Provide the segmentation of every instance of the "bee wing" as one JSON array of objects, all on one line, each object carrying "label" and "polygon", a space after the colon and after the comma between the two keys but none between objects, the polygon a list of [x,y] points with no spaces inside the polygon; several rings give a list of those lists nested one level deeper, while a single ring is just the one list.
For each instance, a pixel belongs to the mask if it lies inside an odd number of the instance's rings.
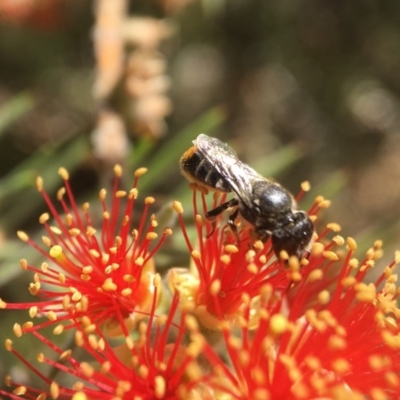
[{"label": "bee wing", "polygon": [[218,139],[210,137],[201,133],[193,143],[199,150],[202,154],[212,165],[217,171],[229,184],[231,188],[236,194],[242,202],[251,207],[252,190],[254,182],[260,180],[266,181],[265,179],[253,169],[238,159],[235,151],[227,144],[222,142]]}]

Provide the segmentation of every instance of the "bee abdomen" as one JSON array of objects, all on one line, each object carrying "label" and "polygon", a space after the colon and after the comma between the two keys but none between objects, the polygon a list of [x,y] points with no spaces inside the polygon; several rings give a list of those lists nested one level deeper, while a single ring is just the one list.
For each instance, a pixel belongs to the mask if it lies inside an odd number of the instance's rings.
[{"label": "bee abdomen", "polygon": [[198,150],[194,145],[193,147],[186,151],[182,157],[180,163],[184,174],[191,180],[212,190],[219,191],[230,192],[231,188],[227,181],[223,178]]}]

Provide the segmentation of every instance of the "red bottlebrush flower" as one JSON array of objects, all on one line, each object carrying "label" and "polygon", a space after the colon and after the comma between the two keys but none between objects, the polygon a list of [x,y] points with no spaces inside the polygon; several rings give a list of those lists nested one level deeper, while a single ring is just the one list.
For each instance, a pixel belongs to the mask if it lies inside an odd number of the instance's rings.
[{"label": "red bottlebrush flower", "polygon": [[[201,352],[204,342],[192,317],[179,314],[179,295],[174,295],[167,315],[161,316],[156,315],[157,292],[160,287],[160,278],[156,277],[154,287],[154,295],[152,305],[147,322],[142,321],[135,335],[125,335],[124,343],[116,347],[112,346],[102,332],[88,317],[76,322],[79,327],[75,334],[75,345],[80,348],[80,359],[90,360],[83,362],[74,357],[72,349],[63,350],[46,338],[38,330],[31,330],[29,326],[22,327],[18,326],[13,330],[18,338],[25,332],[33,335],[48,347],[46,354],[53,352],[58,359],[49,358],[42,353],[37,356],[38,361],[52,367],[58,382],[56,382],[42,374],[39,368],[25,361],[22,355],[15,349],[11,340],[6,340],[6,348],[23,361],[25,365],[44,381],[46,388],[42,391],[19,385],[7,376],[6,384],[13,389],[14,396],[0,391],[0,393],[16,399],[19,394],[29,399],[50,397],[60,399],[84,400],[89,399],[119,399],[123,400],[140,399],[188,399],[187,395],[190,391],[191,395],[205,392],[200,388],[193,389],[191,381],[197,381],[202,372],[195,360]],[[67,386],[61,383],[62,379],[69,376],[68,382],[75,377],[77,381]],[[75,319],[75,314],[70,314],[70,319]],[[203,396],[194,398],[212,398]]]},{"label": "red bottlebrush flower", "polygon": [[[339,273],[333,292],[321,288],[326,267],[310,269],[298,284],[294,299],[289,309],[285,303],[285,295],[268,284],[261,291],[260,307],[256,310],[251,307],[250,298],[244,298],[245,307],[242,312],[240,337],[235,336],[225,329],[224,334],[231,367],[222,362],[218,356],[209,349],[204,352],[218,374],[208,383],[224,398],[245,400],[306,399],[398,399],[400,395],[400,339],[399,310],[396,303],[399,290],[395,285],[398,276],[392,273],[394,265],[400,261],[400,254],[396,254],[396,262],[391,263],[374,283],[368,284],[364,283],[365,276],[380,256],[381,250],[379,241],[368,252],[361,262],[352,257],[357,244],[350,237],[347,241],[348,250],[343,260],[334,263]],[[320,291],[313,306],[308,304],[309,296],[317,287]],[[258,321],[257,330],[251,331],[254,312]]]},{"label": "red bottlebrush flower", "polygon": [[[148,208],[155,201],[150,196],[144,199],[145,206],[137,229],[132,228],[134,207],[138,193],[138,178],[146,172],[144,168],[136,170],[133,185],[128,193],[118,189],[122,169],[117,165],[114,170],[115,177],[110,208],[106,203],[106,193],[104,189],[100,191],[99,197],[103,212],[103,222],[99,233],[93,226],[88,203],[84,204],[80,213],[69,184],[69,177],[66,169],[60,169],[59,173],[64,181],[64,187],[60,189],[57,196],[66,217],[62,217],[44,189],[41,177],[37,181],[37,189],[42,194],[55,224],[50,225],[50,214],[44,213],[39,220],[49,235],[42,238],[47,250],[37,244],[23,232],[19,232],[19,237],[37,250],[48,260],[39,268],[29,265],[25,259],[20,262],[22,267],[35,273],[34,279],[29,288],[31,294],[40,297],[40,301],[16,304],[0,302],[0,308],[15,309],[30,309],[31,318],[39,313],[46,316],[49,320],[39,326],[54,324],[57,321],[68,320],[69,314],[74,313],[75,317],[86,316],[99,326],[107,322],[108,333],[112,334],[112,325],[116,321],[117,331],[123,320],[136,310],[135,316],[139,317],[139,312],[147,313],[153,301],[153,290],[154,268],[152,259],[167,235],[171,234],[170,229],[165,229],[155,246],[150,250],[151,245],[158,237],[156,232],[157,222],[154,216],[147,218]],[[122,205],[125,197],[126,204]]]},{"label": "red bottlebrush flower", "polygon": [[[193,193],[193,201],[196,227],[198,239],[198,247],[193,246],[187,235],[182,215],[183,211],[180,202],[175,202],[174,207],[179,217],[181,228],[192,258],[193,264],[191,270],[176,268],[170,271],[169,280],[170,286],[179,291],[182,297],[194,305],[194,312],[198,317],[202,324],[211,329],[218,329],[219,322],[225,320],[234,320],[240,312],[243,293],[252,299],[257,297],[261,287],[268,283],[278,290],[286,291],[293,281],[299,280],[299,265],[295,269],[286,267],[285,260],[277,260],[273,253],[270,241],[264,244],[260,241],[254,241],[249,230],[240,228],[239,235],[239,245],[236,237],[230,232],[228,227],[223,225],[219,219],[215,226],[207,225],[198,213],[197,198],[198,193],[196,189]],[[317,213],[320,208],[325,206],[324,201],[321,197],[319,203],[313,206],[313,215]],[[204,191],[198,188],[201,194],[202,206],[205,214],[207,209]],[[309,264],[307,260],[302,259],[301,265]],[[218,204],[215,197],[213,208]]]}]

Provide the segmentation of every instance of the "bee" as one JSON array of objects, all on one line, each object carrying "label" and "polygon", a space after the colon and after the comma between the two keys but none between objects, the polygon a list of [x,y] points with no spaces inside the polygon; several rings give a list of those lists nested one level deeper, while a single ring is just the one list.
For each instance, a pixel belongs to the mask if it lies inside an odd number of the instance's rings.
[{"label": "bee", "polygon": [[239,238],[235,221],[238,215],[249,224],[254,232],[256,237],[265,243],[270,237],[274,252],[278,258],[282,250],[286,251],[289,256],[295,255],[300,259],[308,249],[314,232],[314,226],[306,212],[297,210],[297,205],[292,195],[278,183],[271,179],[265,178],[249,166],[239,160],[234,150],[228,145],[215,138],[201,134],[193,141],[193,145],[181,156],[180,165],[182,173],[188,180],[215,192],[233,193],[234,197],[230,200],[207,212],[205,216],[207,220],[212,221],[223,212],[228,209],[232,210],[227,222],[237,238]]}]

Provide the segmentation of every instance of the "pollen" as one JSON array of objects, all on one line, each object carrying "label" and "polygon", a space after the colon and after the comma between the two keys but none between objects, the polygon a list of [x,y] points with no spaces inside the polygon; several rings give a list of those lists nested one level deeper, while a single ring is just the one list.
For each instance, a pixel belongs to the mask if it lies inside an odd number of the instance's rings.
[{"label": "pollen", "polygon": [[399,388],[400,386],[400,380],[397,372],[396,372],[389,371],[385,373],[385,380],[390,387],[395,388]]},{"label": "pollen", "polygon": [[46,236],[42,236],[42,241],[45,246],[50,247],[51,247],[52,243],[50,238]]},{"label": "pollen", "polygon": [[129,193],[128,198],[131,199],[137,199],[137,198],[139,194],[139,192],[137,188],[131,188],[129,191]]},{"label": "pollen", "polygon": [[201,258],[201,254],[198,250],[194,250],[191,252],[191,256],[195,259],[199,259]]},{"label": "pollen", "polygon": [[290,276],[290,279],[294,282],[300,282],[302,280],[302,276],[300,272],[298,271],[292,271],[289,276]]},{"label": "pollen", "polygon": [[71,236],[76,237],[80,235],[81,231],[77,228],[72,228],[68,230],[68,232]]},{"label": "pollen", "polygon": [[342,374],[349,372],[351,370],[351,366],[349,362],[345,359],[341,358],[338,358],[332,362],[332,369],[336,372]]},{"label": "pollen", "polygon": [[328,223],[327,226],[328,229],[334,232],[340,232],[341,230],[341,226],[339,224],[335,223]]},{"label": "pollen", "polygon": [[318,242],[314,242],[311,247],[311,253],[313,256],[317,256],[323,253],[324,249],[324,245],[323,244]]},{"label": "pollen", "polygon": [[256,275],[259,271],[259,269],[256,264],[252,263],[251,263],[249,264],[248,264],[247,268],[248,272],[250,272],[252,274]]},{"label": "pollen", "polygon": [[43,190],[43,178],[39,176],[36,179],[36,189],[40,192],[44,191]]},{"label": "pollen", "polygon": [[132,289],[130,288],[123,288],[125,289],[121,290],[121,295],[124,297],[129,297],[132,293]]},{"label": "pollen", "polygon": [[173,208],[178,214],[182,214],[183,213],[183,209],[182,204],[178,201],[174,201],[173,204]]},{"label": "pollen", "polygon": [[125,343],[128,349],[131,350],[134,348],[134,342],[132,338],[131,337],[127,337],[125,340]]},{"label": "pollen", "polygon": [[[186,368],[185,372],[185,376],[187,376],[189,380],[196,381],[200,381],[202,377],[202,371],[200,367],[197,363],[193,362],[190,362]],[[185,397],[178,397],[181,398],[190,398],[187,396],[183,396]]]},{"label": "pollen", "polygon": [[138,373],[141,378],[146,379],[147,379],[148,375],[149,375],[149,371],[147,367],[148,366],[142,365],[141,365],[138,370]]},{"label": "pollen", "polygon": [[27,390],[28,389],[24,386],[19,386],[13,390],[13,394],[17,395],[18,396],[22,396],[26,394]]},{"label": "pollen", "polygon": [[315,371],[321,368],[321,362],[317,357],[313,356],[307,356],[306,358],[305,356],[304,362],[309,368]]},{"label": "pollen", "polygon": [[383,254],[383,250],[381,249],[377,249],[374,254],[373,256],[373,260],[375,261],[381,258],[382,258]]},{"label": "pollen", "polygon": [[225,246],[224,249],[227,253],[238,253],[239,250],[238,247],[232,244],[229,244]]},{"label": "pollen", "polygon": [[57,316],[55,312],[54,311],[50,311],[46,313],[46,317],[47,317],[49,321],[55,321],[57,320]]},{"label": "pollen", "polygon": [[202,351],[204,347],[205,341],[205,339],[203,335],[199,333],[193,333],[191,336],[191,341],[189,345],[186,349],[186,354],[189,356],[194,358],[198,356]]},{"label": "pollen", "polygon": [[89,252],[94,258],[99,258],[101,255],[98,251],[94,249],[90,249]]},{"label": "pollen", "polygon": [[63,167],[60,167],[58,171],[58,173],[61,177],[62,179],[66,181],[69,180],[69,174],[67,170]]},{"label": "pollen", "polygon": [[312,271],[311,271],[308,278],[310,282],[314,282],[322,279],[324,274],[322,273],[324,272],[320,269],[316,269]]},{"label": "pollen", "polygon": [[127,194],[127,192],[122,190],[119,190],[115,193],[115,197],[118,198],[122,198],[126,196]]},{"label": "pollen", "polygon": [[142,257],[138,257],[135,259],[135,263],[136,265],[141,267],[142,265],[143,267],[144,262],[144,258]]},{"label": "pollen", "polygon": [[150,241],[150,240],[154,240],[158,237],[157,233],[153,232],[148,232],[146,235],[146,239]]},{"label": "pollen", "polygon": [[103,265],[106,265],[109,261],[110,255],[108,254],[103,254],[101,258],[101,261]]},{"label": "pollen", "polygon": [[338,245],[339,246],[343,246],[345,244],[345,240],[342,236],[338,235],[336,235],[336,236],[332,238],[332,241]]},{"label": "pollen", "polygon": [[262,241],[260,240],[256,240],[258,241],[255,241],[253,245],[254,245],[254,249],[255,248],[258,250],[262,250],[264,247],[264,245]]},{"label": "pollen", "polygon": [[298,258],[295,256],[291,256],[288,261],[288,265],[291,271],[296,271],[300,269],[300,264]]},{"label": "pollen", "polygon": [[155,379],[155,396],[157,399],[161,399],[164,398],[166,391],[166,384],[165,379],[161,376],[156,376]]},{"label": "pollen", "polygon": [[331,335],[333,336],[330,336],[327,343],[330,349],[333,350],[342,350],[346,348],[347,344],[346,340],[342,337],[335,335]]},{"label": "pollen", "polygon": [[106,197],[107,193],[107,192],[104,188],[99,191],[99,195],[98,196],[100,201],[104,201]]},{"label": "pollen", "polygon": [[191,315],[186,315],[185,318],[185,323],[186,327],[190,332],[194,332],[198,330],[198,324],[196,318]]},{"label": "pollen", "polygon": [[57,245],[55,245],[50,249],[49,254],[52,258],[57,258],[62,255],[63,251],[61,246]]},{"label": "pollen", "polygon": [[[238,344],[238,348],[237,348],[240,359],[240,361],[242,368],[244,368],[248,367],[250,359],[250,356],[248,351],[242,349],[240,352],[240,341]],[[261,381],[257,378],[257,377],[255,373],[255,380]],[[230,342],[231,347],[233,347],[235,346],[232,346],[232,342]]]},{"label": "pollen", "polygon": [[318,300],[319,304],[324,305],[328,304],[330,300],[330,294],[328,290],[322,290],[318,295]]},{"label": "pollen", "polygon": [[7,351],[12,351],[13,349],[13,343],[10,339],[6,339],[5,342],[5,347]]},{"label": "pollen", "polygon": [[152,204],[157,200],[153,197],[149,196],[144,199],[144,204],[148,205],[151,204]]},{"label": "pollen", "polygon": [[62,335],[60,334],[64,332],[64,325],[60,325],[62,324],[58,325],[53,329],[53,335]]},{"label": "pollen", "polygon": [[348,237],[346,240],[348,249],[353,252],[357,250],[357,243],[352,237]]},{"label": "pollen", "polygon": [[31,329],[34,325],[32,321],[29,321],[25,322],[22,326],[22,330],[25,332]]},{"label": "pollen", "polygon": [[134,173],[134,176],[137,178],[142,176],[147,173],[148,169],[144,167],[142,167],[137,169],[136,169]]},{"label": "pollen", "polygon": [[113,170],[115,176],[119,178],[120,177],[121,177],[123,173],[123,169],[122,169],[121,165],[117,164],[115,164]]},{"label": "pollen", "polygon": [[57,200],[61,202],[66,192],[66,191],[65,187],[63,187],[58,190],[56,195],[57,199]]},{"label": "pollen", "polygon": [[40,224],[44,224],[50,219],[50,215],[47,213],[43,213],[39,218],[39,222]]},{"label": "pollen", "polygon": [[271,317],[269,326],[271,334],[278,336],[281,335],[286,332],[289,326],[288,320],[287,319],[284,315],[280,314],[276,314]]},{"label": "pollen", "polygon": [[85,393],[83,392],[78,392],[74,393],[71,399],[72,400],[86,400],[88,399]]},{"label": "pollen", "polygon": [[221,286],[221,282],[218,278],[211,283],[209,290],[210,294],[214,296],[218,295],[219,291],[220,293]]},{"label": "pollen", "polygon": [[17,323],[15,323],[13,327],[13,331],[15,336],[19,338],[20,337],[21,337],[23,332],[22,331],[21,325]]},{"label": "pollen", "polygon": [[201,227],[202,226],[204,225],[204,220],[202,216],[198,214],[196,214],[195,217],[196,224]]},{"label": "pollen", "polygon": [[82,294],[81,293],[77,291],[78,292],[73,293],[72,298],[71,296],[72,301],[77,302],[81,300],[82,296]]},{"label": "pollen", "polygon": [[349,266],[354,269],[358,268],[359,264],[359,260],[355,259],[357,258],[352,258],[349,262]]},{"label": "pollen", "polygon": [[325,200],[321,201],[318,205],[321,209],[325,209],[330,207],[331,203],[331,201],[329,200]]},{"label": "pollen", "polygon": [[40,282],[36,282],[34,283],[30,283],[29,287],[28,289],[30,293],[34,296],[39,292],[40,288]]},{"label": "pollen", "polygon": [[112,278],[106,278],[102,286],[100,287],[106,292],[111,292],[117,290],[117,285],[113,282]]},{"label": "pollen", "polygon": [[301,189],[305,192],[306,192],[310,191],[311,187],[311,185],[309,181],[303,181],[301,184]]},{"label": "pollen", "polygon": [[287,261],[289,258],[289,256],[286,250],[281,250],[279,254],[279,259],[283,261]]},{"label": "pollen", "polygon": [[337,254],[335,252],[331,251],[325,251],[322,253],[323,257],[327,258],[328,260],[335,261],[339,260],[339,258]]},{"label": "pollen", "polygon": [[28,266],[27,260],[25,259],[21,259],[20,261],[20,265],[22,270],[26,270]]},{"label": "pollen", "polygon": [[220,260],[223,264],[228,265],[230,263],[231,259],[229,255],[225,254],[221,256],[220,259]]},{"label": "pollen", "polygon": [[17,231],[17,235],[20,240],[26,242],[29,240],[29,237],[25,232],[21,231]]},{"label": "pollen", "polygon": [[86,275],[90,275],[93,271],[93,266],[88,265],[88,266],[83,267],[82,269],[82,273]]},{"label": "pollen", "polygon": [[376,288],[373,284],[367,285],[361,282],[358,282],[354,287],[356,291],[356,297],[359,301],[364,302],[371,302],[375,300],[376,298]]},{"label": "pollen", "polygon": [[50,228],[51,232],[55,233],[56,235],[60,235],[62,234],[62,230],[61,232],[60,228],[53,226],[51,227]]},{"label": "pollen", "polygon": [[91,276],[86,274],[81,274],[80,277],[81,280],[85,282],[89,282],[91,280]]},{"label": "pollen", "polygon": [[253,262],[256,254],[257,253],[253,250],[248,250],[246,254],[246,261],[250,263],[251,262]]},{"label": "pollen", "polygon": [[132,275],[128,274],[126,274],[123,276],[123,280],[127,283],[131,283],[135,281],[135,279]]},{"label": "pollen", "polygon": [[89,345],[93,350],[97,350],[98,348],[98,341],[95,335],[91,334],[89,335],[88,336],[88,341]]},{"label": "pollen", "polygon": [[111,369],[112,365],[110,361],[105,361],[101,366],[100,372],[105,375],[107,375]]},{"label": "pollen", "polygon": [[388,399],[387,392],[380,388],[375,387],[370,390],[371,399],[374,400],[386,400]]},{"label": "pollen", "polygon": [[391,366],[391,364],[390,359],[375,355],[371,355],[368,360],[370,367],[375,371],[383,370],[383,369],[392,367]]}]

